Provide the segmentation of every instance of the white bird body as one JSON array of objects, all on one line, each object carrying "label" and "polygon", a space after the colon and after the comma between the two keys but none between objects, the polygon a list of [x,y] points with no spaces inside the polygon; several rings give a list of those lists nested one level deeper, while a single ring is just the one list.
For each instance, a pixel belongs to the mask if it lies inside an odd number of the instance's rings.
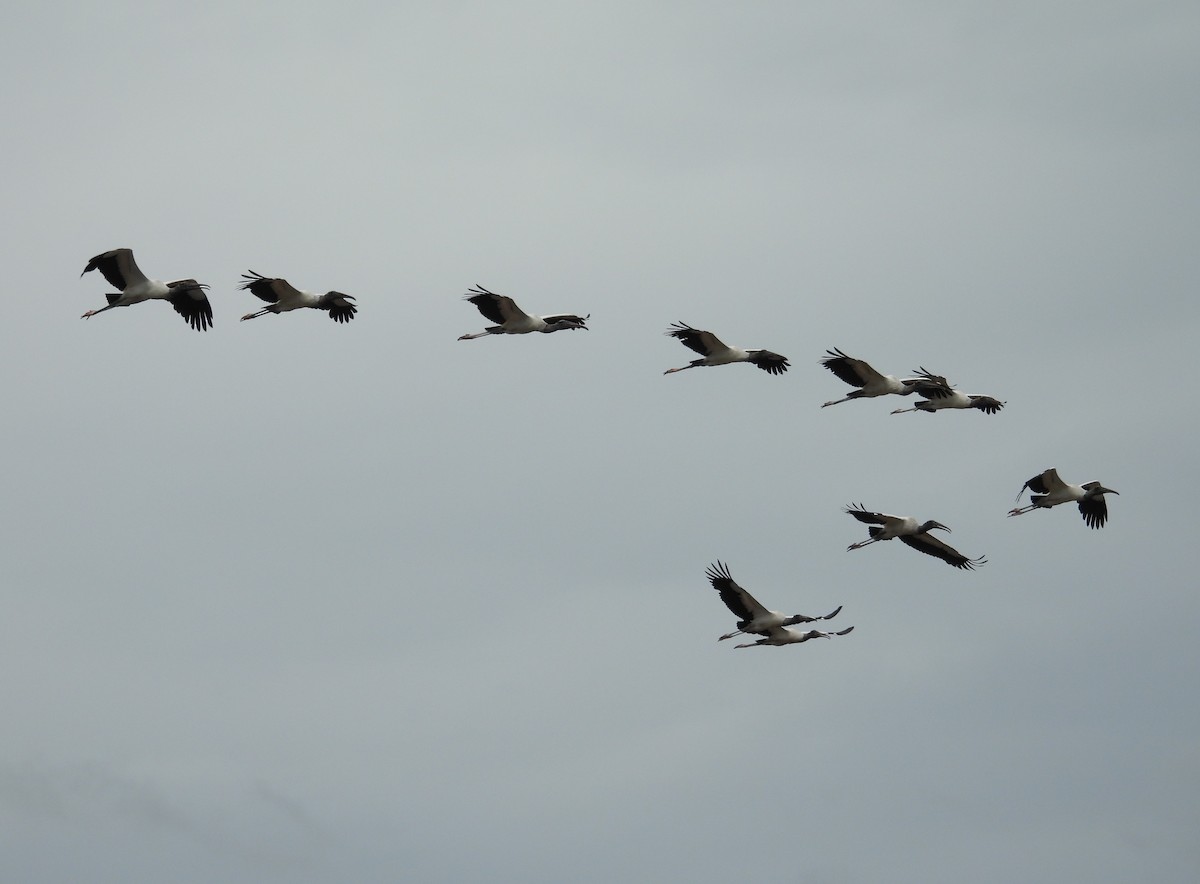
[{"label": "white bird body", "polygon": [[765,633],[765,637],[753,642],[736,645],[735,648],[746,648],[760,646],[779,646],[804,642],[816,638],[828,638],[845,635],[853,631],[854,627],[852,626],[837,632],[826,632],[815,630],[802,631],[784,626],[772,628]]},{"label": "white bird body", "polygon": [[148,278],[137,265],[130,249],[122,248],[109,251],[96,256],[89,261],[81,275],[97,269],[108,282],[121,291],[105,295],[109,303],[105,307],[85,312],[81,318],[89,318],[110,309],[127,306],[151,300],[167,300],[192,328],[201,331],[207,330],[212,324],[212,310],[204,290],[209,287],[191,278],[166,282]]},{"label": "white bird body", "polygon": [[762,349],[745,349],[727,345],[710,332],[693,328],[681,322],[673,324],[666,334],[677,339],[690,349],[701,354],[702,358],[693,360],[687,365],[666,370],[664,374],[679,372],[690,368],[716,366],[744,362],[751,363],[771,374],[782,374],[790,367],[787,358],[774,352]]},{"label": "white bird body", "polygon": [[871,539],[854,543],[847,547],[847,551],[855,550],[876,542],[899,538],[901,542],[921,552],[939,558],[957,568],[969,570],[986,563],[986,557],[968,558],[930,533],[933,529],[951,530],[940,522],[932,520],[921,522],[910,516],[898,516],[865,510],[861,505],[845,507],[845,512],[860,521],[870,524],[869,533]]},{"label": "white bird body", "polygon": [[790,625],[832,619],[842,610],[841,606],[825,616],[788,615],[781,612],[767,609],[733,579],[726,565],[718,561],[706,570],[706,575],[730,611],[739,617],[738,629],[733,632],[720,636],[718,640],[725,640],[744,633],[766,634],[769,630]]},{"label": "white bird body", "polygon": [[484,317],[499,324],[478,333],[461,335],[457,340],[469,340],[495,334],[525,334],[537,332],[546,333],[569,329],[587,329],[586,322],[590,315],[582,317],[574,314],[557,314],[542,316],[528,314],[519,308],[511,298],[488,291],[481,286],[477,285],[465,299],[473,303]]},{"label": "white bird body", "polygon": [[1090,528],[1097,529],[1103,527],[1107,519],[1107,506],[1103,495],[1109,493],[1120,494],[1112,489],[1106,488],[1098,480],[1076,485],[1067,483],[1060,478],[1055,468],[1049,468],[1026,482],[1018,494],[1018,500],[1027,488],[1031,491],[1030,504],[1009,511],[1008,516],[1020,515],[1039,508],[1051,508],[1064,503],[1075,502],[1085,522]]},{"label": "white bird body", "polygon": [[839,349],[835,348],[827,351],[827,356],[821,360],[821,364],[846,383],[860,388],[841,399],[827,401],[821,405],[825,407],[860,398],[872,398],[887,395],[908,396],[922,386],[929,391],[926,395],[936,396],[939,388],[950,388],[945,378],[931,373],[922,368],[915,377],[901,379],[878,372],[866,361],[849,356]]},{"label": "white bird body", "polygon": [[252,270],[242,275],[244,281],[238,285],[240,289],[249,291],[261,300],[269,302],[269,306],[241,317],[243,321],[261,316],[267,313],[282,313],[304,308],[310,308],[325,311],[338,323],[349,322],[358,313],[354,297],[337,291],[330,291],[323,294],[297,289],[285,279],[266,277]]},{"label": "white bird body", "polygon": [[[993,397],[979,394],[969,394],[957,389],[949,389],[936,394],[936,398],[917,401],[913,407],[892,410],[892,414],[921,411],[930,413],[944,409],[977,409],[989,414],[995,414],[1006,404]],[[929,395],[928,388],[918,385],[913,388],[920,395]]]}]

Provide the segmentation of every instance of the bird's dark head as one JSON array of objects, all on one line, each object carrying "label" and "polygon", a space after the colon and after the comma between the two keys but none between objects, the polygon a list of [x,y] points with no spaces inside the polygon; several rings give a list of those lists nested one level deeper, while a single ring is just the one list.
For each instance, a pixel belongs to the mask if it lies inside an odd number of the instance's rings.
[{"label": "bird's dark head", "polygon": [[354,297],[338,291],[330,291],[326,293],[326,297],[331,298],[341,298],[353,301],[355,299]]},{"label": "bird's dark head", "polygon": [[951,529],[941,523],[934,520],[928,520],[921,526],[924,533],[936,529],[940,529],[952,534]]}]

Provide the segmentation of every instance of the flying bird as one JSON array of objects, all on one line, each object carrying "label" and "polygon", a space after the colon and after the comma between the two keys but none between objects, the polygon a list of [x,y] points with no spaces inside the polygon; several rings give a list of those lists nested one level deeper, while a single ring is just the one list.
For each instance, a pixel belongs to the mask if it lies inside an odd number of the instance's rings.
[{"label": "flying bird", "polygon": [[939,558],[957,568],[969,570],[986,563],[986,555],[971,560],[928,532],[934,529],[940,529],[950,532],[950,528],[932,519],[919,524],[915,518],[868,511],[860,504],[846,507],[845,512],[862,522],[870,524],[869,533],[871,539],[851,544],[847,551],[861,548],[872,543],[898,538],[907,545],[919,551]]},{"label": "flying bird", "polygon": [[841,605],[827,615],[814,617],[798,614],[788,616],[780,612],[766,609],[748,592],[734,581],[726,565],[718,561],[708,567],[705,573],[714,589],[718,591],[721,599],[734,615],[738,617],[737,630],[719,637],[719,641],[728,639],[740,634],[747,633],[766,635],[770,629],[798,624],[833,619],[842,609]]},{"label": "flying bird", "polygon": [[[892,414],[921,411],[931,413],[944,409],[978,409],[987,414],[995,414],[1007,404],[991,396],[965,393],[961,390],[936,387],[935,397],[915,402],[914,407],[892,410]],[[918,395],[927,395],[927,387],[919,384],[914,388]]]},{"label": "flying bird", "polygon": [[477,284],[475,288],[469,289],[470,294],[464,298],[474,304],[484,317],[498,324],[478,333],[461,335],[457,340],[469,340],[495,334],[525,334],[533,332],[550,333],[566,329],[587,329],[586,323],[591,314],[582,317],[574,314],[559,314],[543,316],[529,315],[522,311],[511,298],[488,291]]},{"label": "flying bird", "polygon": [[693,328],[681,322],[673,324],[666,334],[677,339],[687,347],[702,355],[701,359],[692,360],[688,365],[666,370],[664,375],[696,367],[722,365],[739,362],[748,362],[771,374],[782,374],[790,367],[786,357],[770,351],[759,349],[746,350],[726,345],[711,332]]},{"label": "flying bird", "polygon": [[758,646],[779,646],[804,642],[816,638],[830,638],[834,636],[843,636],[853,631],[855,627],[852,626],[837,632],[825,632],[814,629],[804,632],[786,627],[780,626],[768,630],[765,637],[753,642],[736,645],[735,648],[746,648]]},{"label": "flying bird", "polygon": [[1039,508],[1050,508],[1066,502],[1077,502],[1079,510],[1086,524],[1093,529],[1099,529],[1105,525],[1107,518],[1107,506],[1104,495],[1108,493],[1120,494],[1096,481],[1075,485],[1064,482],[1053,467],[1026,481],[1017,497],[1018,501],[1027,487],[1031,492],[1030,505],[1009,510],[1009,517],[1026,513]]},{"label": "flying bird", "polygon": [[164,282],[147,278],[137,266],[131,249],[122,248],[108,251],[94,257],[89,261],[81,275],[97,269],[109,283],[121,291],[107,294],[108,306],[86,312],[80,317],[85,319],[113,308],[127,306],[149,300],[167,300],[192,328],[199,331],[207,330],[212,324],[212,309],[205,292],[209,287],[192,279],[187,279]]},{"label": "flying bird", "polygon": [[353,303],[354,297],[334,290],[321,294],[296,289],[287,280],[280,278],[269,278],[251,270],[246,274],[241,274],[244,281],[237,286],[242,290],[248,290],[259,299],[268,302],[268,306],[256,312],[249,313],[240,318],[244,321],[269,313],[277,314],[303,308],[311,308],[326,311],[335,322],[346,323],[355,317],[358,308]]},{"label": "flying bird", "polygon": [[821,407],[826,407],[855,399],[877,397],[890,394],[906,396],[918,390],[930,399],[939,398],[943,390],[948,394],[951,388],[944,377],[930,373],[924,368],[919,369],[916,377],[900,379],[890,375],[883,375],[863,360],[851,357],[836,348],[827,351],[827,355],[820,363],[846,384],[860,388],[841,399],[826,401]]}]

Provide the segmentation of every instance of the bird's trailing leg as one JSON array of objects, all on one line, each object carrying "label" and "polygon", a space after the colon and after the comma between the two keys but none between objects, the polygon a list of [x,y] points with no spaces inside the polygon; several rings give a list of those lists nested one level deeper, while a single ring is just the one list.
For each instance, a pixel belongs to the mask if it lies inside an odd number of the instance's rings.
[{"label": "bird's trailing leg", "polygon": [[838,400],[833,400],[827,401],[822,404],[822,408],[842,403],[843,402],[850,401],[851,399],[856,397],[849,396]]},{"label": "bird's trailing leg", "polygon": [[241,317],[241,321],[252,319],[265,314],[273,311],[268,307],[256,312],[249,313]]},{"label": "bird's trailing leg", "polygon": [[847,547],[847,551],[855,550],[878,541],[883,538],[871,538],[871,539],[854,543]]},{"label": "bird's trailing leg", "polygon": [[469,340],[481,337],[487,336],[491,332],[485,331],[480,333],[470,334],[464,334],[460,336],[457,340]]},{"label": "bird's trailing leg", "polygon": [[109,310],[116,306],[115,304],[110,304],[104,307],[87,311],[80,317],[86,319],[105,311]]},{"label": "bird's trailing leg", "polygon": [[915,412],[921,409],[914,407],[910,408],[906,408],[896,409],[890,412],[892,414],[897,414],[909,412]]},{"label": "bird's trailing leg", "polygon": [[1037,508],[1033,503],[1024,507],[1015,508],[1009,511],[1007,515],[1010,517],[1027,513]]},{"label": "bird's trailing leg", "polygon": [[691,364],[681,367],[669,369],[664,372],[664,376],[665,375],[685,370],[696,366]]}]

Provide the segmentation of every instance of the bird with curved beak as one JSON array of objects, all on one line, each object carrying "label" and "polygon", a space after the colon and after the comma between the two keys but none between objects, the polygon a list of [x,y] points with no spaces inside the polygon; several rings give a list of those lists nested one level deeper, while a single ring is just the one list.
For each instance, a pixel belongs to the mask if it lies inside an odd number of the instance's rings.
[{"label": "bird with curved beak", "polygon": [[870,539],[851,544],[846,551],[858,549],[875,542],[897,538],[903,543],[923,553],[937,557],[959,569],[971,570],[975,567],[986,563],[986,556],[973,559],[965,556],[944,542],[928,533],[936,528],[952,533],[950,528],[939,522],[930,520],[920,523],[912,516],[898,516],[866,510],[860,505],[846,507],[844,511],[860,521],[870,524],[869,533]]},{"label": "bird with curved beak", "polygon": [[1030,504],[1010,510],[1008,516],[1020,515],[1039,508],[1050,508],[1064,503],[1075,502],[1085,522],[1090,528],[1097,529],[1103,527],[1107,520],[1107,506],[1104,495],[1110,493],[1120,495],[1117,491],[1106,487],[1095,481],[1074,485],[1063,481],[1053,467],[1030,479],[1023,485],[1017,497],[1018,501],[1027,488],[1031,491]]}]

